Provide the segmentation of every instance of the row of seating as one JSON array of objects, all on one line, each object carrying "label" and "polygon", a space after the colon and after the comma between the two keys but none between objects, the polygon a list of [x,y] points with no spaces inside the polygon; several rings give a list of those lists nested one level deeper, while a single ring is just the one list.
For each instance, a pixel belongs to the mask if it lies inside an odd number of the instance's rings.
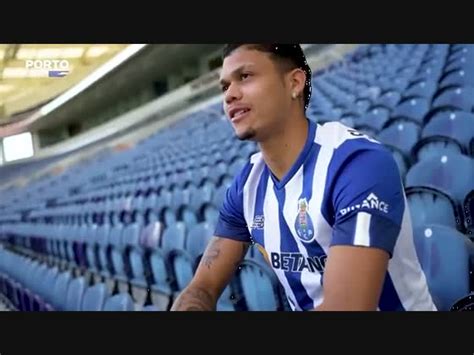
[{"label": "row of seating", "polygon": [[[165,310],[180,291],[186,287],[193,275],[213,231],[213,227],[206,222],[198,224],[188,230],[182,222],[177,222],[175,226],[169,227],[162,232],[159,221],[141,228],[137,223],[124,228],[117,226],[111,228],[107,225],[96,228],[84,228],[80,231],[89,234],[85,240],[63,238],[51,239],[51,235],[61,235],[61,229],[38,228],[36,233],[30,225],[19,234],[15,228],[5,231],[9,245],[26,248],[33,251],[50,264],[68,270],[77,270],[93,282],[99,280],[108,284],[111,292],[129,292],[134,298],[137,304],[143,305],[149,298],[153,299],[158,309]],[[251,309],[279,310],[286,306],[275,276],[261,254],[255,248],[251,248],[241,266],[237,275],[219,300],[219,310]]]},{"label": "row of seating", "polygon": [[[89,285],[84,277],[74,277],[70,271],[62,271],[55,267],[50,267],[35,261],[0,248],[0,292],[6,296],[18,310],[23,311],[130,311],[137,310],[129,294],[123,293],[111,295],[104,283],[98,283],[94,285]],[[139,310],[155,310],[156,307],[147,306]]]},{"label": "row of seating", "polygon": [[[150,296],[140,301],[137,289],[132,287],[121,291],[116,285],[111,289],[103,279],[95,282],[83,275],[76,275],[67,268],[59,267],[53,263],[40,262],[4,249],[0,248],[0,291],[7,296],[18,309],[30,311],[74,310],[121,310],[125,311],[140,310],[167,310],[171,303],[164,304],[154,303],[154,298]],[[474,244],[462,234],[449,227],[438,225],[426,225],[414,227],[415,247],[435,303],[439,310],[449,311],[454,304],[471,293],[473,263],[474,259]],[[240,267],[236,277],[222,295],[218,307],[218,311],[247,310],[285,310],[289,309],[275,276],[258,250],[252,247]],[[199,260],[198,254],[206,243],[201,240],[199,247],[196,236],[188,236],[189,247],[179,252],[175,249],[169,248],[170,264],[157,266],[163,270],[174,269],[174,287],[170,289],[170,284],[166,282],[166,275],[162,275],[156,284],[151,286],[154,291],[171,296],[169,302],[189,283]],[[129,255],[133,262],[141,259],[140,251],[135,250]],[[144,282],[142,280],[131,280],[132,284]],[[106,270],[104,275],[111,276]]]}]

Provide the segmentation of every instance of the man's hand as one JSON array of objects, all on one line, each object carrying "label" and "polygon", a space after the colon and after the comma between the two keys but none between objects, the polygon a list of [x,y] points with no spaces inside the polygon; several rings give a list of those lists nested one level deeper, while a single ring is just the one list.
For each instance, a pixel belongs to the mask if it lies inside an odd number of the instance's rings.
[{"label": "man's hand", "polygon": [[232,278],[237,268],[244,257],[250,244],[246,243],[224,238],[214,237],[210,242],[200,262],[192,281],[177,298],[171,309],[173,311],[208,311],[215,310],[218,299],[225,288]]}]

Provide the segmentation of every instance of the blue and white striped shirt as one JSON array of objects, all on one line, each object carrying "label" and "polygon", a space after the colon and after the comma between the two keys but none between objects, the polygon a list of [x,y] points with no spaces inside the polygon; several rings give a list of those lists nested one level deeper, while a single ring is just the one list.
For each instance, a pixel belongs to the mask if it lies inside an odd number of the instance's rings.
[{"label": "blue and white striped shirt", "polygon": [[279,182],[266,165],[260,153],[254,154],[230,186],[220,211],[215,235],[242,241],[256,243],[272,267],[285,290],[289,303],[293,310],[312,310],[323,302],[323,277],[326,259],[330,247],[334,245],[350,245],[381,248],[391,255],[378,310],[436,310],[415,250],[410,216],[398,168],[390,152],[378,142],[338,122],[331,122],[321,125],[309,121],[309,132],[304,148],[288,173]]}]

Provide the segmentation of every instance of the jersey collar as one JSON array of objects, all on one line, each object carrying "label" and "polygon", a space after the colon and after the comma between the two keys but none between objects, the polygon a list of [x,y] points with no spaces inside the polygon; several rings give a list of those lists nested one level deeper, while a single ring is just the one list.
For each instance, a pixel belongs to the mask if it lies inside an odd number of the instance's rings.
[{"label": "jersey collar", "polygon": [[308,124],[308,132],[305,144],[297,159],[293,165],[280,182],[266,165],[264,169],[267,169],[271,177],[276,188],[279,189],[283,188],[291,179],[299,169],[306,159],[308,155],[312,148],[315,137],[317,127],[316,123],[308,119],[307,118]]}]

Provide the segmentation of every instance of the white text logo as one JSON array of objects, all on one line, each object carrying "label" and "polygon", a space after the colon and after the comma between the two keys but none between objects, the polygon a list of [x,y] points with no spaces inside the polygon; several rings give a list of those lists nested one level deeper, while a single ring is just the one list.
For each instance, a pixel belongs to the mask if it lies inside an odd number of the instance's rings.
[{"label": "white text logo", "polygon": [[343,216],[349,212],[362,208],[372,209],[376,209],[385,213],[388,213],[388,209],[389,205],[385,202],[384,201],[380,201],[377,196],[373,193],[372,193],[365,199],[364,199],[362,203],[346,208],[340,210],[340,212]]},{"label": "white text logo", "polygon": [[39,71],[44,72],[44,76],[53,77],[53,78],[66,76],[70,71],[70,66],[69,61],[65,60],[42,60],[36,59],[38,60],[25,60],[25,68],[31,70],[35,70]]}]

